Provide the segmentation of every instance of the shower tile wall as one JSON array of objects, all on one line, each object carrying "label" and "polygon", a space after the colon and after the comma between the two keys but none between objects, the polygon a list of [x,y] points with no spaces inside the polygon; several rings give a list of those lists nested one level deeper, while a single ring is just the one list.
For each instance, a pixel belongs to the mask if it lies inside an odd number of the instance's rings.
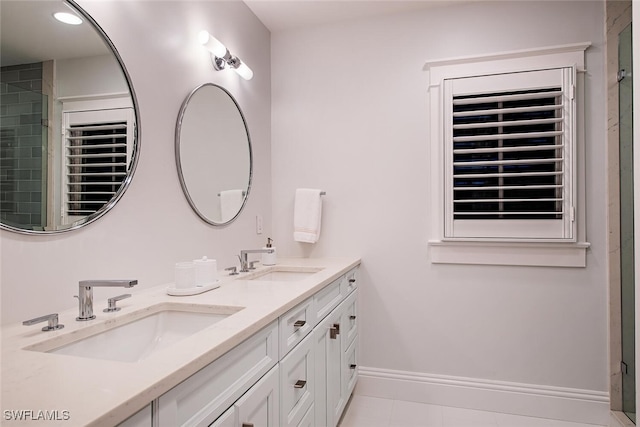
[{"label": "shower tile wall", "polygon": [[42,75],[43,67],[42,63],[0,67],[0,182],[0,216],[3,223],[10,224],[14,223],[29,224],[35,228],[40,228],[46,223],[46,213],[40,201],[46,196],[42,186],[46,186],[46,131],[42,118],[46,116],[46,101],[41,93],[43,79]]}]

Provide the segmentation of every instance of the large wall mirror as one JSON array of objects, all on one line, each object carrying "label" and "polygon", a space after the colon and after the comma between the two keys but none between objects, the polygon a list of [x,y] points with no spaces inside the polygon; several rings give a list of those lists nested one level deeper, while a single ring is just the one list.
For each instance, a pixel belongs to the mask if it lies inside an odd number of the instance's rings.
[{"label": "large wall mirror", "polygon": [[[90,223],[108,212],[121,197],[130,182],[137,162],[139,117],[134,93],[124,65],[113,45],[98,24],[74,2],[53,0],[3,1],[0,26],[1,105],[0,112],[0,228],[28,234],[43,234],[69,231]],[[63,23],[53,17],[61,11],[76,19],[76,24]]]},{"label": "large wall mirror", "polygon": [[247,200],[250,188],[252,172],[252,158],[249,134],[243,114],[234,98],[223,88],[214,84],[207,83],[196,88],[188,95],[181,108],[176,129],[176,159],[179,177],[186,197],[193,210],[206,222],[213,225],[226,225],[238,216]]}]

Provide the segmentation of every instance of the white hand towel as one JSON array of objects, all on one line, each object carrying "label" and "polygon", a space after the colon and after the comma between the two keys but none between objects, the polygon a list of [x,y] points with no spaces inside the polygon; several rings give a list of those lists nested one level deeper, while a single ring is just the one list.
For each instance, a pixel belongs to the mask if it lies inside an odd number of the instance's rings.
[{"label": "white hand towel", "polygon": [[295,194],[294,215],[294,240],[299,242],[316,243],[319,238],[321,227],[321,213],[322,205],[321,190],[315,189],[297,189]]},{"label": "white hand towel", "polygon": [[220,192],[220,197],[221,219],[224,222],[228,221],[237,215],[242,205],[244,198],[243,190],[225,190]]}]

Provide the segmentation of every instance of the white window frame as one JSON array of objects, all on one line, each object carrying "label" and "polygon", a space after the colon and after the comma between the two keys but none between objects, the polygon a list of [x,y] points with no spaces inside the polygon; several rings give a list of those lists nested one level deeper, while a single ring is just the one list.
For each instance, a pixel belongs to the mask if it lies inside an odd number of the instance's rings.
[{"label": "white window frame", "polygon": [[[586,252],[589,246],[586,241],[584,191],[584,137],[583,133],[584,117],[584,53],[591,43],[580,43],[546,48],[501,53],[484,56],[451,59],[426,62],[424,70],[429,72],[429,111],[430,125],[431,195],[430,199],[431,233],[429,240],[430,259],[432,263],[542,266],[586,267]],[[575,96],[578,100],[575,111],[575,127],[572,148],[575,158],[571,160],[576,167],[571,173],[571,185],[573,210],[571,230],[560,235],[533,237],[515,237],[502,233],[467,233],[463,238],[452,233],[453,212],[449,205],[452,191],[451,164],[447,156],[450,152],[446,144],[448,127],[445,123],[445,82],[450,79],[544,70],[554,68],[570,68],[574,70]],[[496,220],[485,220],[487,230],[491,227],[489,223]]]}]

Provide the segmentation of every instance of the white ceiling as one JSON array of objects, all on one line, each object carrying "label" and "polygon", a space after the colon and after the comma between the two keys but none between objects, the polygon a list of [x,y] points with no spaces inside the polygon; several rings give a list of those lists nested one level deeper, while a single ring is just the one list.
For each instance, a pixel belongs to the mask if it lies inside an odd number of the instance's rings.
[{"label": "white ceiling", "polygon": [[406,12],[441,6],[452,3],[466,2],[470,0],[415,0],[411,1],[401,0],[245,0],[246,4],[271,32],[275,32],[287,29],[346,21],[373,16]]},{"label": "white ceiling", "polygon": [[[52,12],[70,9],[59,0],[31,1],[0,1],[1,11],[0,63],[5,66],[14,64],[36,62],[44,60],[103,54],[108,52],[104,43],[88,23],[75,27],[61,24],[52,19]],[[270,31],[275,32],[287,29],[331,23],[375,16],[405,12],[440,6],[457,2],[480,1],[478,0],[245,0],[245,2]]]},{"label": "white ceiling", "polygon": [[5,66],[17,64],[24,64],[56,59],[64,59],[105,54],[110,53],[103,40],[89,23],[85,21],[82,25],[75,26],[60,23],[53,18],[53,12],[74,12],[71,8],[60,1],[9,1],[1,0],[0,5],[0,65]]}]

